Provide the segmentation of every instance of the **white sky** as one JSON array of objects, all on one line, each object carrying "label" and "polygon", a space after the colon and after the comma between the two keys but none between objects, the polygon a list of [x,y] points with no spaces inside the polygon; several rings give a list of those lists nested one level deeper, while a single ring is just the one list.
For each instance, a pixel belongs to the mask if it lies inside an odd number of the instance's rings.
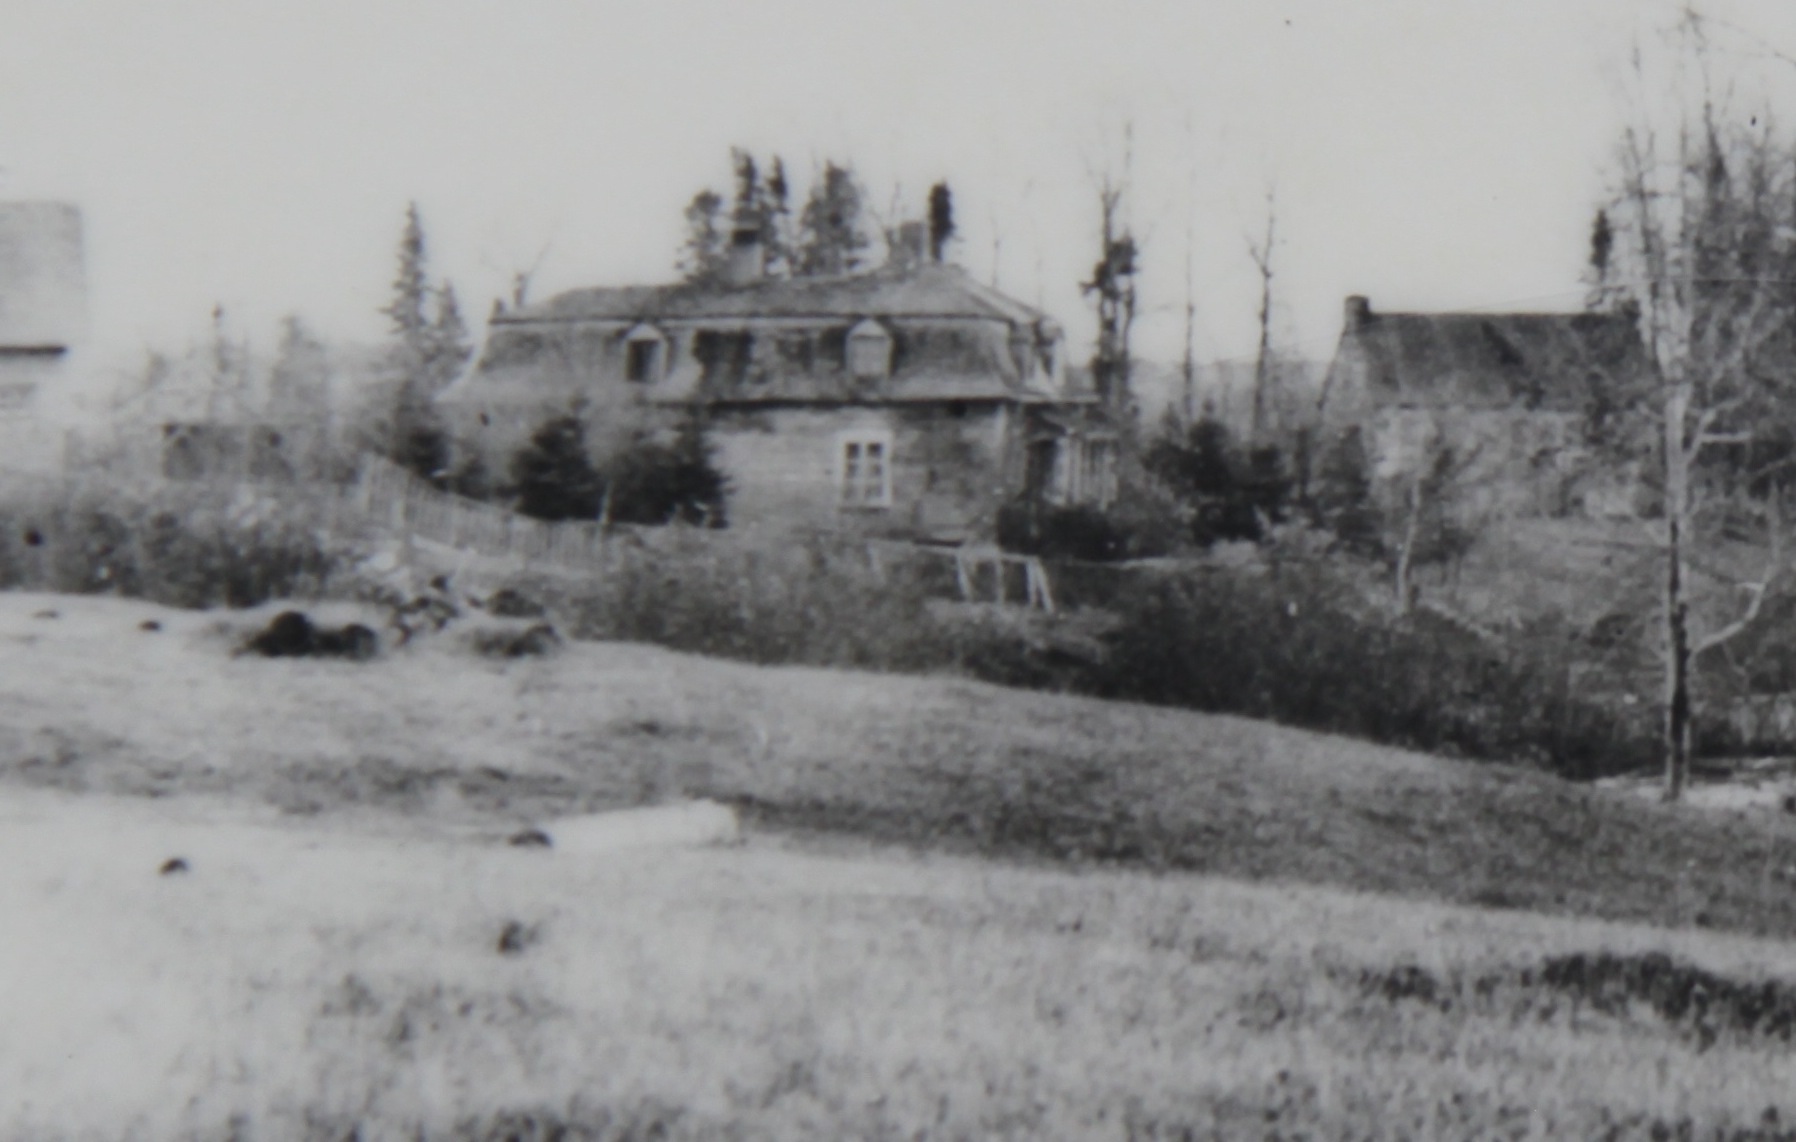
[{"label": "white sky", "polygon": [[[73,198],[86,208],[96,341],[131,354],[197,337],[220,301],[240,334],[271,344],[280,315],[296,311],[333,338],[376,338],[405,202],[421,204],[435,273],[453,278],[473,319],[542,255],[535,292],[670,277],[685,201],[703,184],[727,190],[729,146],[784,155],[801,188],[824,156],[852,161],[882,207],[897,188],[916,212],[931,181],[949,179],[964,234],[956,259],[989,280],[997,234],[1000,285],[1055,312],[1083,339],[1092,323],[1075,284],[1096,258],[1094,171],[1121,164],[1120,123],[1134,122],[1134,221],[1145,242],[1143,353],[1170,361],[1181,352],[1187,226],[1196,270],[1200,357],[1246,355],[1256,341],[1257,284],[1244,236],[1263,227],[1266,189],[1277,184],[1279,333],[1300,351],[1326,357],[1337,333],[1342,295],[1363,291],[1377,308],[1564,308],[1577,305],[1589,221],[1626,108],[1620,78],[1632,43],[1673,17],[1666,0],[1092,0],[968,0],[867,4],[822,0],[614,3],[568,0],[167,0],[0,0],[0,196]],[[1705,8],[1796,54],[1796,5],[1718,0]]]}]

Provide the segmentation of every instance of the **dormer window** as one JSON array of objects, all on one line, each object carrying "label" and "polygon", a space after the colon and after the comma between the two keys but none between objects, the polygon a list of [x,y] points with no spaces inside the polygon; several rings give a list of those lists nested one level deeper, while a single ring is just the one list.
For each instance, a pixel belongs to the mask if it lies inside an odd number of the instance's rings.
[{"label": "dormer window", "polygon": [[628,332],[625,337],[626,359],[626,376],[629,381],[644,384],[651,384],[660,380],[665,373],[667,345],[665,336],[651,325],[639,324]]},{"label": "dormer window", "polygon": [[867,318],[849,330],[847,338],[847,362],[851,376],[858,380],[875,380],[890,376],[893,346],[892,335],[878,322]]}]

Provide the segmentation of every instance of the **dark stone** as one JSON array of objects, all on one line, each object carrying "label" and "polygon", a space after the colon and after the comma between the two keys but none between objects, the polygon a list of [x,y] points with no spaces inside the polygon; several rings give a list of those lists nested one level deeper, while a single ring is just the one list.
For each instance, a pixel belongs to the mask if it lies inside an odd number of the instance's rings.
[{"label": "dark stone", "polygon": [[361,624],[350,624],[338,629],[319,629],[314,632],[312,653],[316,655],[344,657],[363,662],[378,654],[379,642],[378,635],[370,628]]},{"label": "dark stone", "polygon": [[307,656],[340,657],[361,661],[373,658],[379,651],[379,638],[373,630],[361,624],[349,624],[340,628],[316,627],[304,613],[287,610],[275,616],[268,625],[245,644],[244,650],[270,657],[302,657]]},{"label": "dark stone", "polygon": [[246,646],[247,650],[269,657],[304,656],[312,652],[314,628],[308,616],[301,612],[285,611],[275,616],[265,628],[250,639]]},{"label": "dark stone", "polygon": [[546,655],[559,646],[562,640],[553,627],[545,622],[538,622],[521,630],[511,629],[481,630],[473,634],[472,645],[479,654],[488,657],[515,658]]},{"label": "dark stone", "polygon": [[159,631],[163,628],[158,620],[145,620],[139,624],[139,629],[146,632],[154,632]]},{"label": "dark stone", "polygon": [[512,588],[506,587],[499,590],[489,597],[486,602],[486,608],[489,613],[497,617],[514,618],[542,618],[546,616],[546,607]]},{"label": "dark stone", "polygon": [[528,828],[511,836],[507,843],[513,847],[534,848],[548,848],[552,846],[552,841],[549,835],[541,829],[535,828]]},{"label": "dark stone", "polygon": [[512,919],[504,925],[497,943],[498,953],[505,955],[518,955],[540,938],[540,929],[534,925],[527,925]]},{"label": "dark stone", "polygon": [[190,871],[190,866],[184,858],[174,857],[167,860],[160,866],[159,875],[166,876],[184,874]]}]

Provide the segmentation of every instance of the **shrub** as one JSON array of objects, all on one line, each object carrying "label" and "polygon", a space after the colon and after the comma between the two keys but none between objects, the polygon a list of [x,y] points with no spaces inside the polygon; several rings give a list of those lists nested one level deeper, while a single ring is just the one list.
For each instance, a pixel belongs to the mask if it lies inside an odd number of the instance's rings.
[{"label": "shrub", "polygon": [[1099,562],[1123,559],[1128,556],[1128,537],[1123,528],[1097,507],[1088,505],[1055,506],[1026,501],[1013,501],[1000,508],[997,530],[998,542],[1005,550],[1044,557]]},{"label": "shrub", "polygon": [[528,444],[512,457],[511,465],[512,489],[518,512],[547,521],[597,519],[604,485],[588,454],[584,423],[574,415],[552,417],[537,428]]},{"label": "shrub", "polygon": [[526,446],[511,459],[512,492],[519,512],[547,521],[603,519],[620,524],[662,525],[675,522],[722,528],[725,522],[726,479],[715,466],[703,419],[696,414],[684,417],[670,440],[646,428],[633,432],[624,446],[606,460],[603,472],[594,466],[588,451],[585,426],[576,415],[557,416],[543,423]]},{"label": "shrub", "polygon": [[1004,550],[1051,559],[1104,562],[1161,556],[1176,550],[1182,543],[1190,517],[1156,485],[1147,481],[1143,487],[1121,497],[1108,510],[1089,504],[1051,505],[1025,499],[1011,501],[1000,508],[997,519],[997,541]]},{"label": "shrub", "polygon": [[0,505],[0,574],[4,585],[76,593],[114,593],[182,607],[252,606],[272,598],[317,592],[346,560],[347,552],[326,540],[305,502],[242,501],[199,487],[161,490],[151,496],[98,485]]},{"label": "shrub", "polygon": [[1190,538],[1201,546],[1228,541],[1259,541],[1268,527],[1284,521],[1293,482],[1280,449],[1272,445],[1241,446],[1224,423],[1207,417],[1185,427],[1173,418],[1164,423],[1142,457],[1143,467],[1190,507]]},{"label": "shrub", "polygon": [[659,525],[676,522],[712,527],[725,526],[726,479],[715,466],[703,420],[695,413],[684,418],[672,442],[662,442],[651,435],[640,434],[606,466],[606,514],[614,522]]},{"label": "shrub", "polygon": [[1275,576],[1259,569],[1223,569],[1157,575],[1118,597],[1121,622],[1108,638],[1110,656],[1090,686],[1099,695],[1246,715],[1417,749],[1477,759],[1525,762],[1580,779],[1649,765],[1656,751],[1653,727],[1579,695],[1565,649],[1571,632],[1546,622],[1497,644],[1426,611],[1395,619],[1364,605],[1359,591],[1320,566],[1286,568]]},{"label": "shrub", "polygon": [[[940,636],[925,600],[942,586],[923,568],[909,563],[875,569],[859,546],[816,537],[765,544],[729,533],[674,530],[611,545],[602,574],[561,600],[556,610],[575,616],[570,628],[576,636],[651,642],[682,650],[766,663],[796,663],[898,670],[927,669],[951,663],[954,647]],[[546,582],[531,589],[539,597],[553,597],[555,586]]]}]

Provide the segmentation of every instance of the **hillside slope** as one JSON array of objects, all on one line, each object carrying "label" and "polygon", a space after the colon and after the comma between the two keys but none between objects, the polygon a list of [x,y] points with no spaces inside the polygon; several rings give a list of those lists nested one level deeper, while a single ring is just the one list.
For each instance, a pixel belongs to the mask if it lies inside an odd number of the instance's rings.
[{"label": "hillside slope", "polygon": [[112,599],[0,595],[0,776],[39,785],[156,795],[198,791],[253,799],[297,813],[396,811],[429,821],[513,823],[581,809],[695,795],[732,800],[756,823],[1026,859],[1094,861],[1351,887],[1439,900],[1779,934],[1796,933],[1796,829],[1785,816],[1668,808],[1518,770],[1456,763],[1239,719],[1022,691],[951,679],[744,666],[625,644],[572,644],[547,657],[492,662],[476,656],[451,632],[363,663],[231,657],[231,649],[262,615],[186,613]]}]

